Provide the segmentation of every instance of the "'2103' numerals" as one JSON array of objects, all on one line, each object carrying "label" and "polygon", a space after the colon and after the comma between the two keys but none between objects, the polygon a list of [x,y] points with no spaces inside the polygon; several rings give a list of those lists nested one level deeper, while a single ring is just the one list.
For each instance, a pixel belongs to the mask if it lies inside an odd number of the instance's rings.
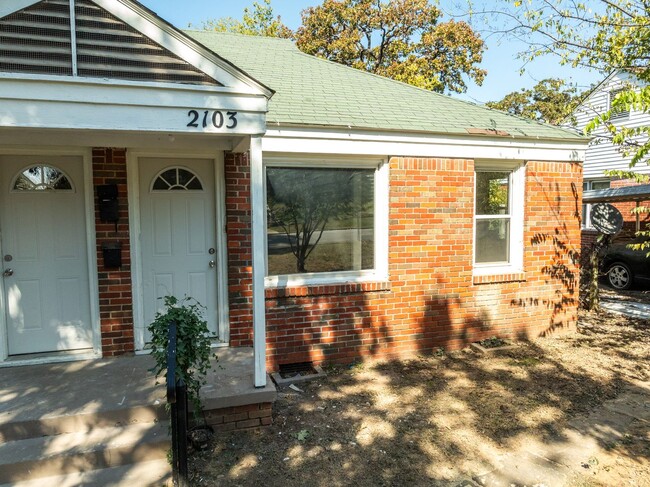
[{"label": "'2103' numerals", "polygon": [[203,110],[203,115],[202,118],[198,110],[188,110],[188,116],[190,119],[186,126],[199,128],[199,121],[201,118],[201,125],[204,129],[210,124],[216,128],[219,129],[225,126],[226,129],[234,129],[237,125],[238,122],[236,117],[238,112],[234,111],[227,111],[225,116],[221,111],[217,110],[212,111],[212,115],[210,117],[210,110]]}]

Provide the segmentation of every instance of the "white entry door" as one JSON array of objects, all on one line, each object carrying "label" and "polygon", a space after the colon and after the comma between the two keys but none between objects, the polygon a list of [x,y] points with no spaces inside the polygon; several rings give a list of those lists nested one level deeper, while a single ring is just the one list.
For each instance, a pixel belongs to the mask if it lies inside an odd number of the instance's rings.
[{"label": "white entry door", "polygon": [[9,355],[84,349],[93,347],[91,318],[83,169],[83,158],[74,156],[44,157],[2,155],[0,159],[0,222],[4,297]]},{"label": "white entry door", "polygon": [[214,160],[206,159],[139,158],[139,165],[143,306],[146,343],[150,340],[150,335],[146,328],[154,319],[157,312],[164,310],[162,298],[171,294],[181,300],[186,296],[194,298],[205,307],[204,316],[213,335],[217,337],[217,262]]}]

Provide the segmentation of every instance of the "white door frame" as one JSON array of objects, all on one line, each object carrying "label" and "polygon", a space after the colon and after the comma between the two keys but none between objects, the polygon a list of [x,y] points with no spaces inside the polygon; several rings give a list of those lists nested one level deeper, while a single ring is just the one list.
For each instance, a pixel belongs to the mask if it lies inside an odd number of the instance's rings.
[{"label": "white door frame", "polygon": [[225,181],[225,164],[223,150],[210,153],[192,152],[160,152],[141,150],[127,150],[127,179],[130,234],[131,270],[133,302],[134,338],[136,353],[147,353],[145,346],[144,332],[146,325],[144,315],[144,296],[142,272],[142,260],[139,175],[139,159],[149,157],[200,159],[210,159],[214,162],[215,192],[215,216],[217,271],[217,326],[219,342],[214,346],[228,346],[230,335],[229,318],[227,240],[226,236]]},{"label": "white door frame", "polygon": [[[72,148],[68,149],[40,147],[27,149],[23,147],[0,147],[0,154],[5,155],[62,156],[77,156],[82,158],[83,165],[84,210],[85,214],[87,253],[90,301],[91,322],[91,328],[93,336],[93,351],[89,354],[65,354],[55,357],[43,357],[7,362],[8,354],[6,311],[4,300],[5,293],[4,279],[0,279],[0,307],[3,311],[0,315],[0,365],[21,365],[90,358],[98,358],[102,356],[101,345],[101,327],[99,305],[98,265],[97,260],[95,221],[95,212],[91,148]],[[2,248],[2,239],[0,238],[0,255],[3,255]],[[0,187],[0,191],[9,189]],[[0,227],[0,237],[2,230]]]}]

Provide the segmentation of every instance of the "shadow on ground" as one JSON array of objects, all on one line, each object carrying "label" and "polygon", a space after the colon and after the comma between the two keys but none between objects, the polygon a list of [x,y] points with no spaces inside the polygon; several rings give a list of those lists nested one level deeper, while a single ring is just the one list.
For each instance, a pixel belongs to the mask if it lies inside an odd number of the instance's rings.
[{"label": "shadow on ground", "polygon": [[[579,334],[564,338],[533,341],[498,355],[484,356],[465,351],[405,361],[398,361],[331,369],[326,380],[301,385],[302,392],[284,390],[276,406],[273,427],[258,433],[236,433],[216,437],[211,449],[193,456],[194,484],[199,485],[340,486],[347,485],[456,485],[497,468],[509,452],[515,451],[529,439],[560,445],[567,441],[568,421],[594,411],[636,381],[648,381],[647,359],[650,331],[647,325],[620,318],[597,321],[590,315],[582,318],[586,325]],[[615,444],[600,442],[603,449],[614,450],[626,468],[638,470],[649,467],[650,452],[646,441],[621,441]],[[601,485],[596,476],[586,471],[588,485]],[[592,424],[594,432],[607,426]],[[590,459],[584,458],[587,471]]]}]

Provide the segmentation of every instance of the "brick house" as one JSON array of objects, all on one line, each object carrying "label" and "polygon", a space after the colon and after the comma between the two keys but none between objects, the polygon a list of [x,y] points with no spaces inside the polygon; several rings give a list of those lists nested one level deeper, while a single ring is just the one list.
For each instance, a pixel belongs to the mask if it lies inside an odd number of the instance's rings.
[{"label": "brick house", "polygon": [[206,316],[216,346],[255,347],[255,386],[266,383],[265,371],[293,362],[348,362],[361,357],[387,357],[462,345],[493,335],[525,339],[572,329],[576,321],[582,166],[587,139],[566,130],[529,121],[305,55],[289,41],[194,31],[181,32],[133,0],[5,0],[0,6],[0,34],[5,54],[0,59],[0,226],[4,276],[0,284],[0,362],[8,365],[147,352],[147,330],[164,294],[191,295],[206,305]]}]

